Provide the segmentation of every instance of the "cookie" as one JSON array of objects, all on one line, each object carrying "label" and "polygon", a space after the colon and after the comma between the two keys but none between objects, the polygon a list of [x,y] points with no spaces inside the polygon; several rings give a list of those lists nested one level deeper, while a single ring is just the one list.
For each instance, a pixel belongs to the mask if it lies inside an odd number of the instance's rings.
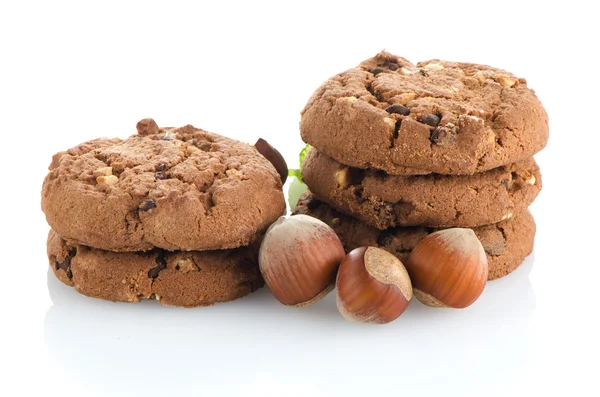
[{"label": "cookie", "polygon": [[372,226],[382,229],[397,226],[471,227],[499,222],[528,207],[535,199],[542,187],[542,181],[538,166],[532,158],[474,175],[443,175],[437,174],[404,176],[400,175],[390,175],[378,170],[353,168],[341,164],[312,148],[306,157],[302,169],[302,178],[311,191],[319,198],[342,212],[355,217]]},{"label": "cookie", "polygon": [[155,299],[164,305],[190,307],[211,305],[217,302],[230,301],[244,296],[262,287],[264,283],[258,267],[258,241],[251,246],[234,249],[210,251],[185,251],[173,252],[157,249],[145,252],[132,252],[120,253],[92,248],[86,246],[69,244],[51,229],[48,236],[47,251],[50,266],[57,278],[65,284],[74,287],[79,293],[92,297],[118,302],[137,302],[147,299]]},{"label": "cookie", "polygon": [[405,59],[382,51],[374,57],[363,62],[359,66],[336,75],[321,85],[311,97],[303,110],[300,126],[302,139],[337,161],[358,168],[377,168],[396,175],[433,173],[446,174],[474,174],[529,158],[545,146],[548,139],[548,117],[541,103],[523,79],[499,69],[482,65],[434,60],[419,63],[415,66]]},{"label": "cookie", "polygon": [[[309,215],[320,219],[332,227],[338,235],[347,252],[362,246],[373,246],[382,248],[397,256],[402,262],[408,255],[420,240],[437,229],[425,227],[401,227],[393,228],[382,231],[361,222],[337,211],[315,197],[310,191],[301,196],[294,212]],[[476,227],[473,230],[482,243],[488,259],[489,272],[488,279],[493,280],[504,276],[515,270],[532,251],[536,227],[534,220],[530,212],[526,209],[511,218],[495,224]]]},{"label": "cookie", "polygon": [[211,250],[235,248],[249,244],[286,210],[280,177],[271,164],[250,145],[187,125],[180,128],[158,128],[153,119],[144,119],[137,124],[138,133],[126,139],[99,139],[87,142],[54,156],[42,188],[42,208],[51,227],[69,242],[112,251],[145,251],[156,247],[169,250]]}]

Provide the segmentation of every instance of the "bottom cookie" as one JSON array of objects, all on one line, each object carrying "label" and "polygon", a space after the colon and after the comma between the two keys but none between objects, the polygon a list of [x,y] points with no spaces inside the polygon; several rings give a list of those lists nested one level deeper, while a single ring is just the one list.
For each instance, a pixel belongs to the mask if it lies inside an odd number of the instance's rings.
[{"label": "bottom cookie", "polygon": [[[306,192],[300,197],[294,213],[306,214],[322,220],[333,228],[338,235],[347,252],[361,246],[373,246],[380,247],[390,252],[403,261],[420,240],[432,232],[439,229],[427,227],[401,227],[391,228],[383,231],[365,224],[349,216],[342,214],[316,198],[311,192]],[[481,242],[488,257],[489,274],[487,279],[492,280],[505,276],[515,270],[532,251],[536,227],[533,217],[527,209],[509,219],[493,224],[472,228]]]},{"label": "bottom cookie", "polygon": [[92,248],[85,246],[68,244],[55,232],[50,230],[47,243],[47,252],[51,268],[58,279],[67,285],[74,286],[78,292],[88,296],[112,301],[127,302],[136,302],[146,299],[155,299],[165,305],[190,307],[211,305],[217,302],[229,301],[245,296],[265,285],[258,267],[258,242],[251,246],[234,249],[213,251],[177,251],[173,252],[156,249],[146,252],[119,253]]}]

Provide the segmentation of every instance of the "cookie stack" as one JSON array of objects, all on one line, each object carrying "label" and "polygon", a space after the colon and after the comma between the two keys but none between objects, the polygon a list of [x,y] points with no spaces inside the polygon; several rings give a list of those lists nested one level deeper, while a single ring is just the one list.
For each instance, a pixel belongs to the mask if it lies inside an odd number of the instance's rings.
[{"label": "cookie stack", "polygon": [[247,144],[196,128],[190,125],[180,128],[159,128],[152,118],[137,123],[137,134],[125,140],[104,138],[86,142],[54,156],[42,188],[42,209],[51,228],[47,246],[50,265],[58,279],[85,295],[115,301],[132,302],[154,298],[163,304],[191,307],[232,300],[248,294],[264,284],[258,268],[258,250],[261,238],[268,226],[284,213],[285,207],[281,178],[268,160]]},{"label": "cookie stack", "polygon": [[296,211],[318,217],[332,226],[348,250],[364,245],[379,246],[404,259],[420,239],[438,228],[471,227],[480,239],[488,256],[490,280],[512,272],[533,249],[535,222],[527,209],[541,190],[541,174],[532,156],[545,147],[548,139],[548,120],[545,110],[525,80],[500,69],[481,65],[435,60],[413,64],[401,57],[384,52],[328,80],[313,94],[302,113],[301,136],[312,147],[302,167],[302,179],[311,190],[300,199]]}]

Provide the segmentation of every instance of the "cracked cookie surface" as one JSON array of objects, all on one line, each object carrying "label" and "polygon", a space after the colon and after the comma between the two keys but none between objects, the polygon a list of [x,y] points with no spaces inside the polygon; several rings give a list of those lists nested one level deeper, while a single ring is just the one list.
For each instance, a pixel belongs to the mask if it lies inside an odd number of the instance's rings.
[{"label": "cracked cookie surface", "polygon": [[342,212],[355,217],[370,225],[382,229],[397,226],[471,227],[499,222],[510,217],[528,207],[535,199],[542,187],[542,181],[538,166],[532,158],[484,172],[472,175],[390,175],[378,170],[371,169],[365,170],[346,166],[311,148],[303,163],[302,172],[303,181],[316,196]]},{"label": "cracked cookie surface", "polygon": [[258,266],[258,241],[251,246],[228,250],[171,252],[158,249],[145,252],[118,253],[77,245],[70,245],[51,229],[48,236],[47,251],[50,266],[58,279],[69,286],[74,286],[78,292],[91,297],[120,302],[136,302],[147,299],[155,299],[164,305],[189,307],[210,305],[214,303],[234,300],[255,291],[264,285]]},{"label": "cracked cookie surface", "polygon": [[[393,254],[403,261],[422,238],[439,229],[424,227],[398,227],[385,230],[379,230],[337,211],[318,199],[310,192],[306,192],[300,198],[294,212],[312,216],[325,222],[335,230],[347,252],[362,246],[372,246],[382,248]],[[530,212],[526,209],[511,218],[495,224],[476,227],[472,228],[484,247],[488,260],[489,273],[488,279],[493,280],[504,276],[514,271],[533,250],[536,227],[534,220]]]},{"label": "cracked cookie surface", "polygon": [[541,103],[523,79],[502,70],[482,65],[434,60],[413,64],[405,59],[385,52],[363,62],[357,67],[336,75],[321,85],[311,97],[303,110],[300,125],[302,139],[327,155],[346,165],[361,168],[377,168],[396,175],[410,175],[431,173],[448,174],[471,174],[488,170],[531,157],[546,145],[548,138],[548,117]]},{"label": "cracked cookie surface", "polygon": [[196,128],[190,125],[179,128],[158,128],[153,119],[144,119],[137,124],[138,133],[124,140],[103,138],[86,142],[54,156],[42,189],[42,208],[51,227],[67,241],[113,251],[147,251],[155,247],[171,250],[209,250],[233,248],[249,244],[286,210],[280,177],[271,164],[250,145]]}]

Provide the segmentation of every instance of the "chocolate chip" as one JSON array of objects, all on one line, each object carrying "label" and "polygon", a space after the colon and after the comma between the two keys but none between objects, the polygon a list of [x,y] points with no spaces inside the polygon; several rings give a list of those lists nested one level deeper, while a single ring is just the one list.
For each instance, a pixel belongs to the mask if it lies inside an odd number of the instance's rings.
[{"label": "chocolate chip", "polygon": [[402,200],[394,204],[393,208],[397,218],[403,220],[407,219],[407,218],[415,209],[416,208],[414,204],[410,202],[402,201]]},{"label": "chocolate chip", "polygon": [[71,262],[72,258],[76,255],[76,248],[72,247],[70,247],[67,255],[62,262],[60,262],[56,260],[55,261],[54,265],[56,270],[62,269],[61,270],[65,271],[66,274],[68,278],[72,278]]},{"label": "chocolate chip", "polygon": [[157,165],[155,169],[158,172],[164,171],[165,169],[165,164],[163,163],[161,163]]},{"label": "chocolate chip", "polygon": [[395,124],[395,128],[393,134],[393,138],[394,140],[398,138],[400,129],[401,129],[401,125],[402,121],[400,118],[399,120],[397,120]]},{"label": "chocolate chip", "polygon": [[154,200],[150,199],[149,199],[142,202],[139,207],[140,210],[145,212],[153,208],[156,208],[156,203]]},{"label": "chocolate chip", "polygon": [[371,73],[376,76],[377,75],[380,73],[382,73],[384,70],[380,68],[373,68],[375,69],[371,69],[370,72]]},{"label": "chocolate chip", "polygon": [[377,245],[381,247],[384,247],[388,245],[392,239],[392,233],[389,228],[388,230],[386,230],[382,231],[377,239]]},{"label": "chocolate chip", "polygon": [[431,142],[441,146],[454,143],[456,139],[456,135],[458,131],[456,126],[452,123],[448,123],[447,125],[440,127],[436,128],[433,132],[431,132],[430,138]]},{"label": "chocolate chip", "polygon": [[159,171],[158,173],[157,171],[154,175],[156,179],[161,180],[165,179],[165,177],[164,173]]},{"label": "chocolate chip", "polygon": [[275,169],[278,173],[280,177],[282,184],[286,181],[288,174],[288,168],[284,158],[277,149],[276,149],[265,140],[260,137],[254,145],[258,152],[262,155],[273,165]]},{"label": "chocolate chip", "polygon": [[429,125],[433,127],[437,127],[439,125],[440,121],[440,117],[434,114],[427,114],[419,117],[418,120],[420,122]]},{"label": "chocolate chip", "polygon": [[390,63],[388,67],[391,71],[395,71],[399,69],[399,66],[395,63]]},{"label": "chocolate chip", "polygon": [[210,152],[210,151],[212,148],[212,144],[207,142],[204,143],[202,143],[199,147],[198,145],[199,149],[200,149],[205,152]]},{"label": "chocolate chip", "polygon": [[430,75],[429,74],[426,70],[422,69],[419,70],[419,71],[421,75],[426,77]]},{"label": "chocolate chip", "polygon": [[162,269],[158,267],[153,267],[152,269],[148,270],[148,277],[152,278],[156,278]]},{"label": "chocolate chip", "polygon": [[155,259],[156,267],[150,269],[148,273],[148,277],[153,279],[157,278],[160,272],[166,268],[167,268],[167,263],[166,261],[164,252],[159,252],[159,253]]},{"label": "chocolate chip", "polygon": [[398,104],[394,104],[390,106],[385,110],[389,113],[394,114],[394,113],[399,114],[406,116],[410,114],[410,109],[402,105]]},{"label": "chocolate chip", "polygon": [[145,119],[143,119],[138,122],[136,126],[137,131],[138,135],[143,136],[145,136],[158,133],[159,129],[158,125],[157,124],[153,119],[149,118]]},{"label": "chocolate chip", "polygon": [[314,210],[318,208],[322,203],[317,199],[313,197],[306,203],[307,208],[310,210]]}]

